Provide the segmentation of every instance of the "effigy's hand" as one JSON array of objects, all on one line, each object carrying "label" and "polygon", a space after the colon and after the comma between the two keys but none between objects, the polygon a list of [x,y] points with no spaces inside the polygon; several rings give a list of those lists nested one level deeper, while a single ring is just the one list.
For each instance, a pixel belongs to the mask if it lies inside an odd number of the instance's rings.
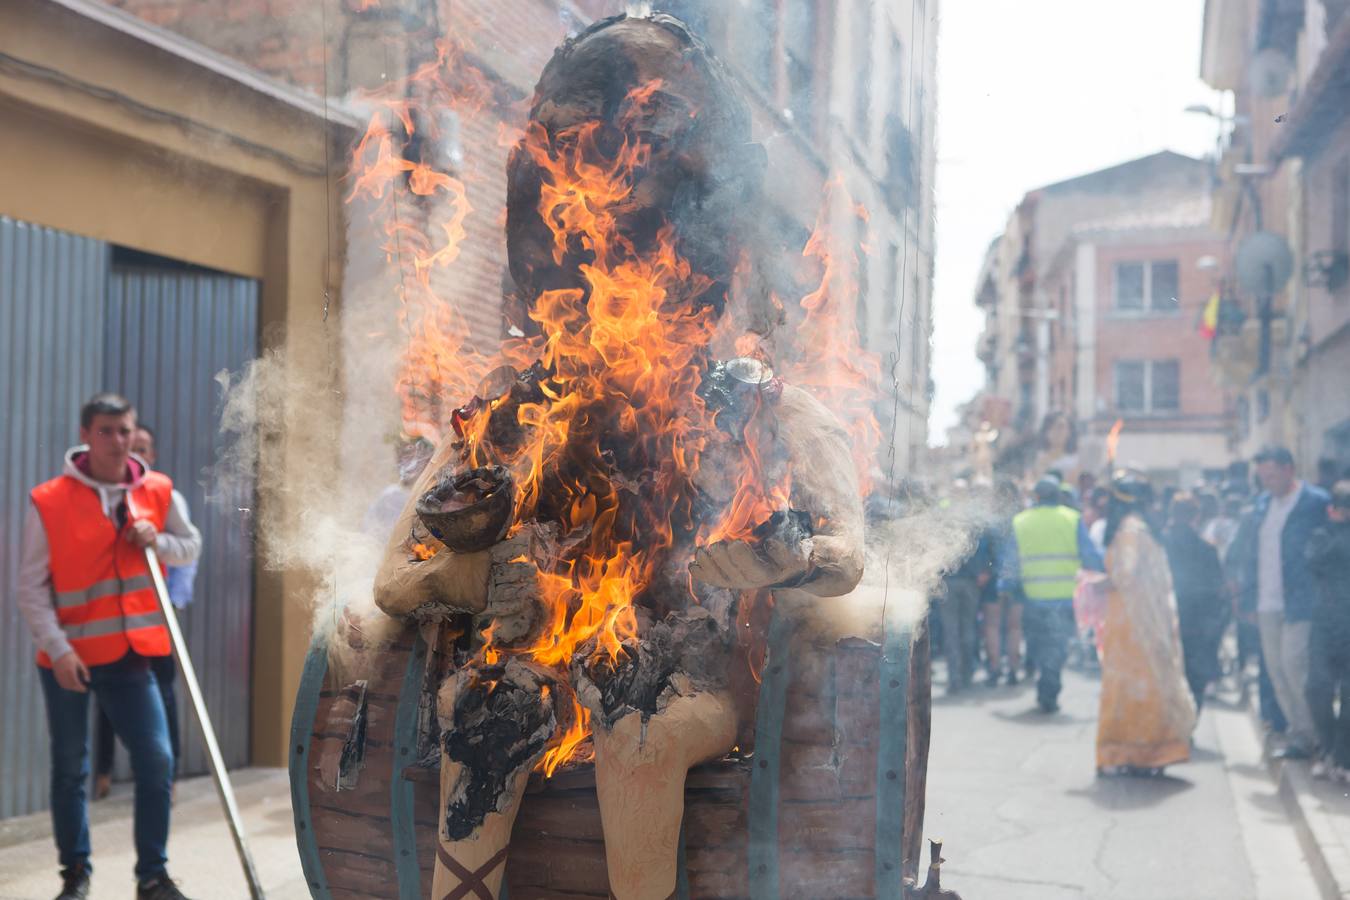
[{"label": "effigy's hand", "polygon": [[704,584],[736,590],[750,590],[768,587],[785,587],[798,585],[808,578],[812,568],[809,541],[792,546],[774,538],[755,542],[729,541],[718,542],[698,549],[690,566],[690,575]]}]

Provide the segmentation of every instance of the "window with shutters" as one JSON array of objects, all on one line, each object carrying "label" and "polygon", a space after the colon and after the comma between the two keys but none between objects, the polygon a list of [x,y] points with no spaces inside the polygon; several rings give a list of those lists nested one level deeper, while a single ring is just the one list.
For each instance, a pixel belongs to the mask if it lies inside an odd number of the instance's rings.
[{"label": "window with shutters", "polygon": [[1173,312],[1179,309],[1178,292],[1179,276],[1178,263],[1174,261],[1156,261],[1147,265],[1150,271],[1149,286],[1149,309],[1155,312]]},{"label": "window with shutters", "polygon": [[1177,412],[1180,407],[1179,360],[1152,361],[1150,384],[1150,409],[1155,412]]}]

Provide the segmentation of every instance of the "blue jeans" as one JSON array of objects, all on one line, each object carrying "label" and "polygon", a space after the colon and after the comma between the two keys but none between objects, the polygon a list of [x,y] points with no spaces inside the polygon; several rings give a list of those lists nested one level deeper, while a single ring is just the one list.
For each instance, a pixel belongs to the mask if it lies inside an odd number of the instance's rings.
[{"label": "blue jeans", "polygon": [[[134,873],[141,882],[165,873],[173,775],[173,763],[163,702],[147,659],[130,652],[115,663],[90,667],[90,691],[96,694],[115,731],[129,751],[135,783],[134,838],[138,858]],[[87,789],[90,773],[88,730],[90,694],[68,691],[59,686],[51,670],[39,668],[51,739],[51,811],[60,864],[65,871],[79,865],[88,866],[91,852],[87,807]]]},{"label": "blue jeans", "polygon": [[1028,600],[1023,609],[1023,623],[1027,644],[1027,655],[1035,663],[1039,677],[1037,686],[1038,704],[1047,709],[1056,706],[1061,689],[1061,673],[1067,657],[1069,642],[1076,630],[1072,600]]}]

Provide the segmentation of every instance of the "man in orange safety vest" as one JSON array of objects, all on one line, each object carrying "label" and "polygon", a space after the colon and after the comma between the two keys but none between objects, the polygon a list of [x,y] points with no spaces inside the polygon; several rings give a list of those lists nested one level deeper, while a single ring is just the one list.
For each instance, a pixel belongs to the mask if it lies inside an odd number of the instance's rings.
[{"label": "man in orange safety vest", "polygon": [[92,869],[86,793],[89,778],[88,715],[89,690],[94,692],[130,754],[135,781],[134,827],[136,851],[137,900],[186,900],[166,872],[173,763],[163,704],[148,659],[171,654],[170,641],[143,548],[154,546],[164,564],[181,565],[193,562],[201,551],[201,536],[175,498],[171,482],[130,452],[137,416],[129,401],[114,394],[98,394],[83,406],[80,417],[80,445],[67,452],[63,474],[34,488],[24,527],[16,598],[34,639],[51,736],[51,812],[64,885],[56,900],[84,900],[89,894]]}]

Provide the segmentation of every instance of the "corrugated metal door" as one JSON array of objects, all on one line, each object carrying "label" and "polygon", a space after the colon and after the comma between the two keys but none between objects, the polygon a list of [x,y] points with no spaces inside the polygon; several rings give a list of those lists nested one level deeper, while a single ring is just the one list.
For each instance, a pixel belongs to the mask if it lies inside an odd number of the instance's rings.
[{"label": "corrugated metal door", "polygon": [[48,806],[48,734],[29,632],[13,601],[23,518],[28,505],[27,493],[33,486],[60,473],[64,450],[78,442],[78,411],[83,401],[101,388],[105,289],[109,266],[109,248],[104,243],[0,217],[0,423],[0,570],[0,750],[0,819],[35,811]]},{"label": "corrugated metal door", "polygon": [[[212,482],[209,472],[219,455],[220,392],[215,379],[222,370],[237,371],[257,354],[258,284],[253,281],[139,256],[129,266],[105,243],[0,217],[0,423],[0,589],[0,819],[42,810],[48,803],[48,734],[29,632],[12,600],[28,490],[60,472],[63,452],[78,441],[78,410],[86,398],[103,389],[126,393],[159,436],[159,467],[176,480],[205,539],[195,604],[180,616],[228,766],[249,762],[253,577],[251,517],[253,486],[238,479]],[[207,767],[194,719],[179,689],[185,772],[205,772]],[[119,749],[119,770],[126,772],[125,753]]]},{"label": "corrugated metal door", "polygon": [[[135,402],[140,418],[156,431],[158,460],[155,467],[172,477],[204,539],[193,604],[179,614],[227,767],[246,765],[249,760],[253,584],[253,539],[250,529],[253,487],[236,479],[212,480],[210,471],[220,457],[221,391],[215,376],[223,371],[236,372],[257,355],[258,285],[254,280],[141,259],[125,265],[116,253],[108,282],[104,352],[104,384]],[[209,768],[184,688],[177,690],[185,773],[203,773]]]}]

